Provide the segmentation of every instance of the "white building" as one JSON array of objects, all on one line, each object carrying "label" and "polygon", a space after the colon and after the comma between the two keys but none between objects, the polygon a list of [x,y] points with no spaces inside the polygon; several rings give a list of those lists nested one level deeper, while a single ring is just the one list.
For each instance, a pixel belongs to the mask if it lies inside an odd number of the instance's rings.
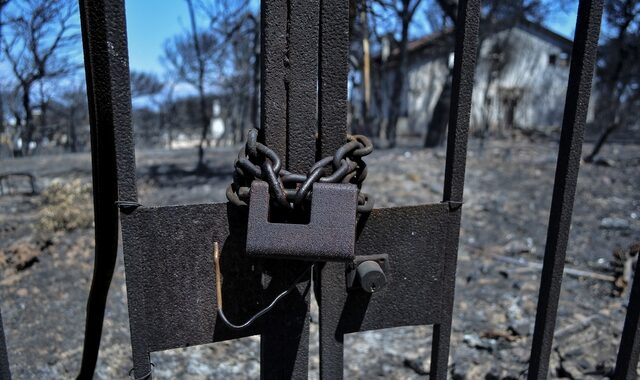
[{"label": "white building", "polygon": [[[525,20],[514,25],[499,27],[481,36],[473,93],[471,120],[472,133],[487,130],[500,133],[513,129],[547,132],[559,129],[561,124],[568,78],[572,41],[540,25]],[[409,56],[408,71],[402,101],[401,117],[398,123],[398,136],[424,136],[436,104],[441,94],[453,63],[454,32],[450,30],[445,32],[428,36],[408,44]],[[372,101],[370,116],[385,129],[397,61],[398,49],[394,49],[385,62],[379,56],[374,60]],[[359,87],[354,89],[352,96],[353,114],[358,116],[361,96]]]}]

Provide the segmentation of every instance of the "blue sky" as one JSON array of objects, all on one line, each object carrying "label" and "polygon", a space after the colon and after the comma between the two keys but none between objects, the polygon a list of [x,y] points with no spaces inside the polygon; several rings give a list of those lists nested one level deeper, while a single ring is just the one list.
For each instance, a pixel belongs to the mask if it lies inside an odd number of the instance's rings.
[{"label": "blue sky", "polygon": [[[129,45],[130,66],[134,70],[154,72],[161,75],[164,70],[160,60],[163,49],[164,41],[184,31],[189,25],[189,18],[186,3],[182,0],[129,0],[125,2],[126,8]],[[573,5],[568,13],[559,13],[549,18],[548,25],[551,29],[567,37],[572,38],[575,27],[577,5]]]},{"label": "blue sky", "polygon": [[159,58],[162,54],[164,41],[184,31],[189,25],[189,19],[187,7],[184,1],[180,0],[130,0],[125,2],[126,6],[127,26],[130,64],[131,70],[152,71],[159,74],[164,71]]}]

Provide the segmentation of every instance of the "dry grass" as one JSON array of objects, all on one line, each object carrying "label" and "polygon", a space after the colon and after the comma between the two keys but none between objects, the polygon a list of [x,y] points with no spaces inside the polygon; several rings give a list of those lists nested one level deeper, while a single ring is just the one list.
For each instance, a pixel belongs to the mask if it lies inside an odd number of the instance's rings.
[{"label": "dry grass", "polygon": [[55,182],[44,190],[42,207],[40,211],[37,225],[37,229],[43,232],[48,232],[69,231],[80,228],[89,228],[93,226],[93,218],[92,195],[91,184],[77,179],[69,182]]}]

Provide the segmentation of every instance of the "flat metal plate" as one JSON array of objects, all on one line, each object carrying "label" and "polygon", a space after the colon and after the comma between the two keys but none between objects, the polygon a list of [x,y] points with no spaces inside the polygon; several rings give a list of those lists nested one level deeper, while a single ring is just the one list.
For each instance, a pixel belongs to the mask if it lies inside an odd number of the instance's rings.
[{"label": "flat metal plate", "polygon": [[[214,267],[212,253],[214,240],[220,242],[225,312],[233,321],[244,321],[260,309],[282,289],[271,281],[266,287],[261,272],[278,260],[250,259],[244,253],[247,220],[246,209],[224,204],[203,204],[152,208],[142,207],[124,217],[124,247],[128,294],[143,294],[142,298],[129,297],[132,325],[145,326],[136,333],[144,342],[149,352],[208,343],[258,334],[263,330],[260,320],[247,330],[235,331],[217,322]],[[346,292],[345,263],[327,263],[322,272],[320,301],[323,329],[332,328],[340,334],[388,327],[437,323],[442,317],[441,303],[442,293],[440,283],[445,275],[444,268],[448,229],[456,216],[446,204],[431,205],[374,210],[366,220],[360,220],[356,248],[357,255],[388,253],[390,270],[386,289],[372,295],[358,291]]]},{"label": "flat metal plate", "polygon": [[448,203],[381,209],[374,209],[366,220],[360,220],[356,248],[356,255],[388,254],[387,283],[383,289],[372,294],[356,289],[346,290],[346,265],[339,263],[326,263],[317,275],[315,292],[320,305],[320,349],[321,379],[343,378],[343,344],[344,334],[391,327],[436,324],[449,324],[452,312],[448,306],[449,281],[455,274],[456,250],[460,211],[450,209]]},{"label": "flat metal plate", "polygon": [[256,326],[240,331],[229,330],[223,323],[217,323],[215,283],[213,260],[213,242],[218,241],[221,248],[221,266],[225,280],[223,284],[223,295],[225,299],[225,312],[231,320],[245,320],[261,308],[264,291],[258,262],[249,263],[243,254],[246,222],[246,213],[244,209],[225,204],[206,204],[151,208],[139,208],[122,221],[129,227],[124,230],[124,250],[128,293],[143,293],[143,299],[130,307],[143,309],[135,318],[143,318],[146,322],[142,338],[146,340],[149,352],[201,344],[258,334]]},{"label": "flat metal plate", "polygon": [[319,284],[320,290],[321,323],[324,327],[335,326],[336,332],[340,334],[400,326],[433,324],[442,320],[442,285],[445,274],[445,267],[448,229],[454,219],[447,204],[435,204],[430,205],[379,209],[375,209],[366,220],[360,220],[361,227],[356,244],[356,255],[389,254],[386,288],[371,295],[359,289],[346,290],[346,268],[344,264],[329,263],[323,268]]}]

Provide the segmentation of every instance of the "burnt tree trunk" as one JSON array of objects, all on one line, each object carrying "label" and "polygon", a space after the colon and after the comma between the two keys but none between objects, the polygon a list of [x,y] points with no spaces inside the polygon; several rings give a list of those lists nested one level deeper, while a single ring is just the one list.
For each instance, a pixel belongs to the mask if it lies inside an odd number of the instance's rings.
[{"label": "burnt tree trunk", "polygon": [[362,120],[363,126],[362,131],[369,133],[371,98],[371,67],[370,44],[370,36],[367,4],[366,0],[362,0],[360,16],[362,27],[362,46],[363,52],[362,73],[363,91],[364,95],[362,101]]},{"label": "burnt tree trunk", "polygon": [[177,111],[176,108],[175,102],[171,102],[171,104],[169,108],[169,112],[167,115],[167,124],[168,143],[169,149],[173,149],[173,134],[174,124],[176,120],[175,116]]},{"label": "burnt tree trunk", "polygon": [[[446,134],[449,118],[452,78],[452,69],[450,68],[447,73],[447,76],[442,90],[439,96],[431,118],[428,124],[425,139],[423,146],[426,148],[435,147],[444,142]],[[437,0],[437,3],[444,13],[455,25],[457,20],[457,1],[453,0]]]},{"label": "burnt tree trunk", "polygon": [[4,102],[4,97],[2,93],[0,93],[0,135],[5,133],[5,124],[4,107],[3,100]]},{"label": "burnt tree trunk", "polygon": [[[625,58],[625,46],[624,42],[629,28],[635,17],[635,13],[631,12],[625,15],[626,17],[618,27],[618,33],[614,42],[618,48],[615,52],[615,62],[613,70],[605,71],[602,81],[603,94],[600,98],[604,104],[600,104],[598,108],[601,121],[601,125],[608,125],[601,134],[589,155],[583,159],[588,163],[593,162],[595,158],[613,131],[617,129],[619,125],[619,112],[622,105],[622,99],[623,93],[617,88],[617,84],[620,82]],[[624,5],[631,6],[632,1],[630,1]],[[609,116],[613,113],[613,117]],[[609,121],[606,117],[610,117]]]},{"label": "burnt tree trunk", "polygon": [[196,171],[199,171],[205,168],[204,157],[204,145],[207,140],[208,134],[209,124],[209,120],[207,116],[207,111],[205,95],[203,86],[201,83],[198,87],[199,97],[199,106],[201,117],[201,136],[198,148],[198,160],[197,164]]},{"label": "burnt tree trunk", "polygon": [[76,115],[76,108],[75,104],[72,104],[69,111],[68,120],[69,124],[68,125],[69,140],[67,141],[67,145],[70,152],[74,153],[77,152],[77,138]]},{"label": "burnt tree trunk", "polygon": [[[4,97],[2,93],[0,93],[0,134],[3,134],[5,131],[5,124],[4,107],[3,100],[4,102]],[[0,42],[2,39],[2,35],[3,15],[3,10],[6,5],[8,2],[8,0],[0,0]]]},{"label": "burnt tree trunk", "polygon": [[394,147],[396,142],[397,123],[401,112],[402,101],[408,68],[408,35],[410,23],[414,12],[418,5],[419,1],[411,9],[409,0],[403,0],[403,7],[400,13],[402,24],[399,58],[394,79],[389,112],[389,117],[386,130],[386,138],[390,147]]},{"label": "burnt tree trunk", "polygon": [[619,127],[620,123],[613,123],[609,125],[599,137],[590,154],[584,158],[584,161],[588,163],[592,163],[597,155],[598,154],[610,135],[612,133]]},{"label": "burnt tree trunk", "polygon": [[198,160],[196,168],[196,171],[203,171],[206,167],[204,160],[204,145],[207,140],[209,125],[209,120],[207,116],[207,111],[204,86],[205,68],[204,58],[200,46],[200,42],[198,36],[198,32],[192,0],[187,0],[189,14],[193,41],[198,65],[198,79],[197,84],[199,99],[199,103],[201,118],[201,136],[198,148]]},{"label": "burnt tree trunk", "polygon": [[21,149],[23,157],[29,155],[29,147],[31,142],[33,138],[34,131],[33,118],[33,112],[31,104],[30,89],[30,85],[23,85],[22,104],[25,112],[24,125],[24,129],[22,135],[22,145]]},{"label": "burnt tree trunk", "polygon": [[427,132],[424,143],[424,148],[429,148],[438,146],[444,142],[446,134],[449,118],[449,114],[451,97],[452,75],[451,70],[449,70],[442,90],[440,94],[427,127]]},{"label": "burnt tree trunk", "polygon": [[[253,68],[253,90],[251,102],[251,121],[254,129],[260,129],[259,116],[259,111],[260,101],[259,97],[260,91],[260,73],[261,63],[260,28],[259,21],[254,19],[253,42],[254,57]],[[242,138],[245,138],[245,132],[243,127]]]}]

